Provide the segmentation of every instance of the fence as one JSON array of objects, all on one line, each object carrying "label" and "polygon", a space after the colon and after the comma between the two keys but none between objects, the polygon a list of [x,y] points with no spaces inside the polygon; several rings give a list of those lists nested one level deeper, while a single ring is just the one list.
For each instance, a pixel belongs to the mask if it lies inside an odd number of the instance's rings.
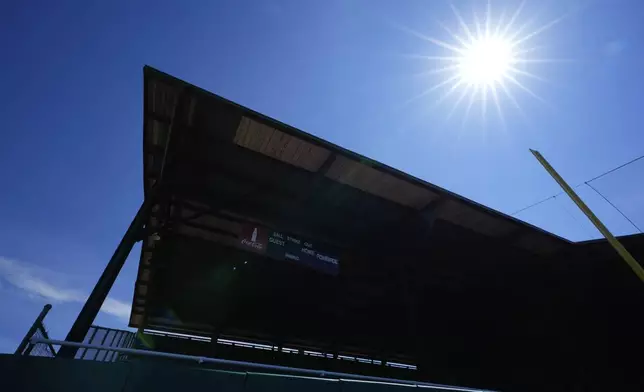
[{"label": "fence", "polygon": [[91,326],[83,342],[88,345],[98,345],[107,349],[80,348],[75,355],[75,359],[79,359],[109,362],[121,361],[127,359],[127,354],[119,353],[108,348],[131,348],[134,344],[136,336],[133,332],[108,328],[97,326]]},{"label": "fence", "polygon": [[43,309],[30,328],[14,353],[20,355],[32,356],[55,357],[56,351],[52,344],[34,343],[33,344],[32,339],[49,339],[49,337],[44,322],[44,318],[51,309],[52,305],[48,304],[43,307]]},{"label": "fence", "polygon": [[[272,374],[276,376],[290,377],[289,374],[296,376],[304,376],[311,380],[355,382],[366,382],[388,385],[397,384],[401,386],[431,388],[442,390],[469,392],[485,392],[480,389],[451,386],[411,380],[388,378],[338,372],[316,369],[298,368],[250,362],[197,356],[148,350],[116,347],[102,347],[79,343],[57,340],[34,339],[36,343],[42,343],[80,348],[114,351],[139,357],[162,358],[196,363],[200,365],[205,364],[211,364],[241,369],[241,371],[226,373],[240,375],[256,370]],[[172,367],[167,367],[165,371],[171,371]],[[202,377],[192,377],[198,380]],[[138,362],[133,361],[129,364]]]},{"label": "fence", "polygon": [[[69,346],[78,348],[75,359],[84,360],[88,362],[66,361],[53,361],[59,365],[56,371],[53,367],[41,368],[51,372],[56,372],[71,363],[90,365],[90,362],[127,362],[114,365],[123,366],[140,363],[136,361],[127,361],[129,355],[140,357],[162,358],[201,364],[207,363],[224,367],[240,368],[243,372],[222,372],[228,375],[238,375],[245,386],[249,370],[267,371],[283,378],[293,378],[287,374],[303,376],[313,376],[318,378],[304,378],[332,384],[349,383],[367,382],[380,384],[384,387],[391,384],[397,384],[402,386],[423,387],[429,390],[472,391],[483,391],[478,389],[463,388],[410,380],[378,377],[316,369],[299,368],[241,361],[138,349],[132,348],[137,338],[136,333],[97,326],[92,326],[82,343],[70,342],[50,339],[44,324],[44,319],[52,305],[46,305],[23,339],[15,353],[15,355],[56,357],[54,346]],[[102,369],[107,372],[109,368],[96,368],[105,364],[93,364],[90,372],[74,372],[74,377],[86,377],[81,381],[94,384],[98,383],[107,390],[106,386],[115,380],[101,378],[100,373],[95,376],[93,372]],[[242,342],[223,339],[220,344],[251,346],[250,342]],[[52,380],[48,379],[47,383],[69,379],[57,373],[58,376]],[[202,376],[193,378],[198,380],[215,375],[212,370]],[[173,367],[165,368],[164,372],[172,371]],[[275,377],[269,376],[266,381],[275,380]],[[22,380],[22,376],[13,375],[14,378]],[[253,376],[268,377],[258,373]],[[35,381],[44,378],[39,376]],[[311,352],[305,351],[304,356]]]},{"label": "fence", "polygon": [[[91,326],[83,342],[85,345],[98,346],[102,348],[80,348],[76,354],[75,359],[91,360],[95,361],[110,362],[121,361],[127,359],[127,354],[118,352],[109,348],[129,348],[133,347],[136,336],[133,332],[108,328],[97,326]],[[16,355],[51,357],[55,357],[57,352],[52,344],[42,342],[50,339],[44,323],[44,318],[51,309],[51,305],[47,303],[25,336],[15,352]]]}]

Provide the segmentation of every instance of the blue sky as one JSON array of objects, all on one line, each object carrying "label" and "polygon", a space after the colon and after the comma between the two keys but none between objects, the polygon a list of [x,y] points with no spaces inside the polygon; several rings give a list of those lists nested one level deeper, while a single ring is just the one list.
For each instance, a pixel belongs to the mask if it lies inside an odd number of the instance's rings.
[{"label": "blue sky", "polygon": [[[253,109],[508,214],[560,191],[527,150],[539,149],[571,184],[577,184],[644,153],[644,137],[641,107],[644,26],[639,22],[644,6],[640,1],[590,0],[528,1],[518,19],[530,32],[561,17],[560,21],[527,41],[534,57],[559,61],[530,63],[528,70],[546,81],[524,77],[520,81],[544,101],[511,87],[521,112],[506,98],[501,99],[503,122],[492,109],[484,117],[477,102],[465,120],[463,104],[447,117],[457,98],[450,96],[437,104],[444,91],[439,89],[411,102],[407,101],[445,79],[445,74],[417,75],[438,67],[437,63],[411,55],[444,56],[444,49],[408,31],[448,41],[449,37],[439,22],[457,31],[458,25],[447,1],[328,0],[324,1],[228,1],[199,2],[115,1],[95,5],[90,2],[15,2],[6,4],[0,14],[2,139],[0,154],[0,351],[12,351],[45,302],[55,304],[47,322],[53,336],[62,339],[142,200],[142,65],[148,64]],[[600,236],[563,196],[521,213],[518,217],[574,241]],[[593,183],[638,224],[644,227],[643,159]],[[135,248],[96,323],[116,327],[125,327],[135,277],[138,252]],[[634,228],[587,187],[579,187],[579,193],[616,234],[634,233]],[[466,19],[485,13],[485,1],[453,1]],[[492,15],[514,11],[520,4],[516,1],[492,0]]]}]

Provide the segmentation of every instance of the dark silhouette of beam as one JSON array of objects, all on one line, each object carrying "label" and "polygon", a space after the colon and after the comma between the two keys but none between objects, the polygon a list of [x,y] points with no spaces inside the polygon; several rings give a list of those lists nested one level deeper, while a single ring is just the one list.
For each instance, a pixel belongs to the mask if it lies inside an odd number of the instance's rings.
[{"label": "dark silhouette of beam", "polygon": [[[142,204],[99,279],[71,328],[65,340],[72,342],[81,342],[83,341],[114,283],[123,265],[135,243],[141,239],[140,233],[148,219],[153,203],[152,199],[148,198]],[[56,356],[66,358],[74,358],[78,348],[67,346],[62,346]]]}]

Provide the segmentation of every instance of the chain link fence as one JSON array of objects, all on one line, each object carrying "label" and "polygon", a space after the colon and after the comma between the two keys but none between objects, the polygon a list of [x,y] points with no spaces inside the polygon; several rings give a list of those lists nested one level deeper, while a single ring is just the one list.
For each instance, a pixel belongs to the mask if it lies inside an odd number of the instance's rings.
[{"label": "chain link fence", "polygon": [[49,339],[49,336],[44,322],[44,318],[51,309],[51,305],[47,303],[23,339],[15,352],[18,355],[36,356],[51,357],[55,357],[56,351],[51,344],[39,343],[34,344],[30,341],[34,338]]}]

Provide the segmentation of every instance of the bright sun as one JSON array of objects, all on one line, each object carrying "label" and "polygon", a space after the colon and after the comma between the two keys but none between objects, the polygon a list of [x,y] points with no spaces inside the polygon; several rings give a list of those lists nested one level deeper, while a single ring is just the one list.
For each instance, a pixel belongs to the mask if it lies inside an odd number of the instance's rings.
[{"label": "bright sun", "polygon": [[433,61],[432,66],[422,75],[446,74],[445,78],[430,86],[417,96],[407,102],[413,101],[437,90],[444,90],[435,103],[439,104],[457,91],[456,99],[448,118],[466,98],[469,102],[466,107],[464,119],[468,116],[474,102],[481,102],[482,116],[486,115],[488,101],[492,101],[496,107],[499,117],[503,120],[500,99],[502,93],[519,111],[521,109],[510,88],[516,88],[542,101],[525,83],[524,78],[544,80],[526,69],[527,63],[545,63],[557,60],[536,57],[537,47],[526,47],[534,38],[561,20],[561,17],[541,26],[532,26],[518,23],[525,1],[510,15],[504,12],[497,18],[493,17],[489,1],[482,20],[475,12],[472,23],[467,23],[453,5],[452,10],[457,19],[459,30],[455,33],[448,26],[438,23],[448,35],[449,41],[441,40],[406,29],[409,32],[437,46],[446,52],[442,55],[434,56],[413,56]]},{"label": "bright sun", "polygon": [[458,70],[459,76],[462,82],[468,85],[477,85],[481,87],[491,87],[496,83],[502,82],[511,70],[515,60],[512,44],[501,37],[488,37],[476,38],[470,43],[465,46],[458,60]]}]

